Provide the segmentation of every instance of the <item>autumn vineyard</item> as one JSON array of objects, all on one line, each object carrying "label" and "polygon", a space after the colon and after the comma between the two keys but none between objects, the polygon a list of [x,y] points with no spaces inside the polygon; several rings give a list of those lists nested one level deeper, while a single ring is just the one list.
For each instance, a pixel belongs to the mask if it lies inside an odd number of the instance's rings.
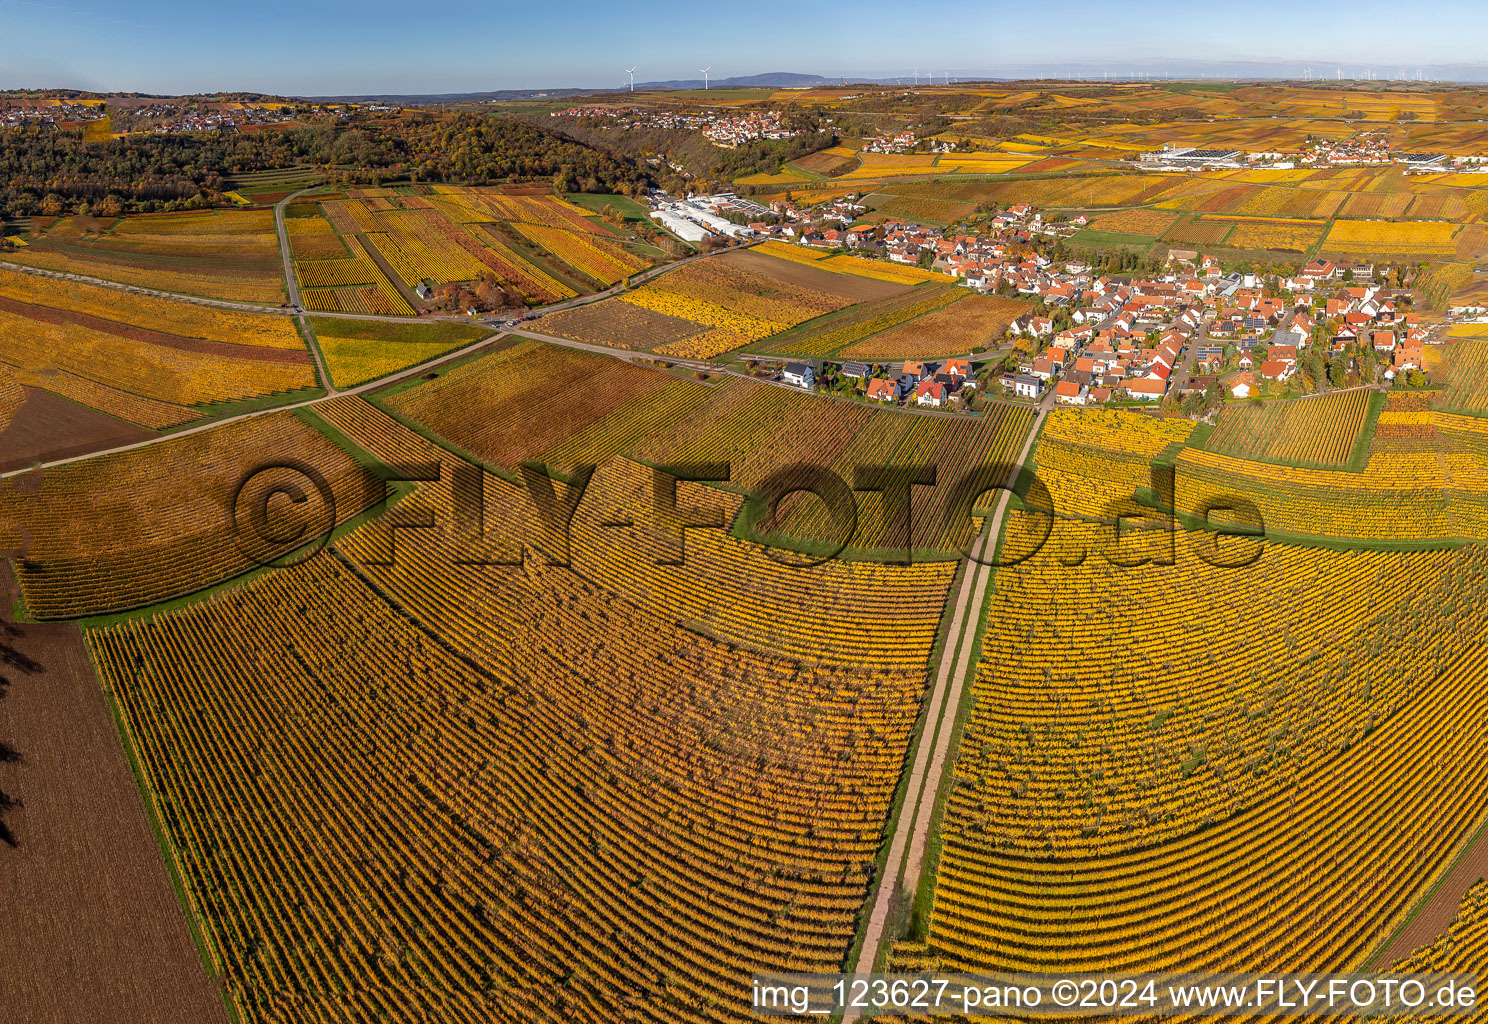
[{"label": "autumn vineyard", "polygon": [[[1488,972],[1488,198],[1488,89],[1416,79],[951,81],[724,83],[331,100],[232,93],[179,97],[50,89],[0,90],[0,1012],[0,1019],[158,1024],[738,1024],[761,1016],[755,979],[774,974]],[[930,1021],[936,1015],[837,1007],[787,1020]]]}]

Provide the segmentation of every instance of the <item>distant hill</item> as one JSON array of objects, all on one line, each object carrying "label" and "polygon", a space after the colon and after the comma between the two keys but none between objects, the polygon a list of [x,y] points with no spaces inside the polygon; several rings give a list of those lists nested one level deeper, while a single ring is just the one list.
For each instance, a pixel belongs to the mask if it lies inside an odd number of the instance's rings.
[{"label": "distant hill", "polygon": [[[802,88],[839,83],[841,78],[828,79],[818,75],[781,72],[772,72],[755,75],[724,78],[710,78],[708,84],[710,88]],[[700,89],[704,87],[704,81],[701,77],[696,79],[637,83],[636,89]]]},{"label": "distant hill", "polygon": [[[302,97],[297,98],[320,102],[386,103],[399,105],[559,98],[619,92],[629,88],[624,83],[601,89],[566,88],[509,90],[439,94],[372,94]],[[708,86],[714,89],[741,88],[795,88],[810,87],[840,82],[841,78],[829,79],[818,75],[781,72],[772,72],[757,75],[709,79]],[[700,77],[694,80],[680,80],[636,82],[635,89],[648,91],[702,89],[705,81]]]}]

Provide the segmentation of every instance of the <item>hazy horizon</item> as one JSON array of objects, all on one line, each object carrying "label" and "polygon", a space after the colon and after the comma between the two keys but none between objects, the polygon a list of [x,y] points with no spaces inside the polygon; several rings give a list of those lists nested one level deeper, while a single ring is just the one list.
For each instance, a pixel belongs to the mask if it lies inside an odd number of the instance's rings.
[{"label": "hazy horizon", "polygon": [[[999,2],[944,19],[906,16],[902,6],[871,0],[834,10],[767,0],[751,8],[751,26],[777,24],[790,29],[777,37],[744,30],[732,14],[664,0],[639,9],[587,3],[572,4],[561,19],[529,5],[456,3],[427,18],[385,1],[296,5],[271,0],[250,12],[189,6],[179,0],[153,0],[126,8],[85,0],[61,6],[30,0],[0,0],[12,36],[26,44],[0,68],[0,88],[72,88],[92,91],[179,94],[249,91],[283,95],[434,94],[520,89],[622,88],[627,67],[635,64],[637,83],[700,79],[699,67],[710,66],[713,81],[779,71],[866,80],[925,73],[970,78],[1087,77],[1138,72],[1160,75],[1184,68],[1198,78],[1206,65],[1216,77],[1301,78],[1304,66],[1360,78],[1369,67],[1382,77],[1421,69],[1440,78],[1488,80],[1488,66],[1474,40],[1488,25],[1488,9],[1458,0],[1438,5],[1431,20],[1402,18],[1400,6],[1375,0],[1327,0],[1303,8],[1273,0],[1259,0],[1247,10],[1257,31],[1236,33],[1232,12],[1167,1],[1133,8],[1078,0],[1060,7],[1056,22],[1038,8]],[[1225,72],[1241,65],[1256,69],[1252,76]],[[1444,40],[1439,26],[1448,20],[1454,29]]]}]

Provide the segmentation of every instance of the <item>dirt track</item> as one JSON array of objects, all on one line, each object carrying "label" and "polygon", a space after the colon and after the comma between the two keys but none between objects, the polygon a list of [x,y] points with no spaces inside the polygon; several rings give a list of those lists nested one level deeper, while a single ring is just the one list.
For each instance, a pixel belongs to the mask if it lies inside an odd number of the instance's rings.
[{"label": "dirt track", "polygon": [[[21,803],[2,818],[15,844],[0,839],[0,1016],[9,1024],[77,1024],[92,1021],[130,1024],[227,1024],[226,1010],[197,953],[149,825],[109,709],[98,686],[77,628],[71,625],[13,626],[0,620],[0,675],[10,680],[0,701],[0,739],[20,760],[0,763],[0,789]],[[10,568],[0,561],[0,602],[7,617],[11,606]]]},{"label": "dirt track", "polygon": [[1395,963],[1447,933],[1450,924],[1460,907],[1463,896],[1478,880],[1488,876],[1488,837],[1479,836],[1431,895],[1428,901],[1375,960],[1375,969],[1386,970]]}]

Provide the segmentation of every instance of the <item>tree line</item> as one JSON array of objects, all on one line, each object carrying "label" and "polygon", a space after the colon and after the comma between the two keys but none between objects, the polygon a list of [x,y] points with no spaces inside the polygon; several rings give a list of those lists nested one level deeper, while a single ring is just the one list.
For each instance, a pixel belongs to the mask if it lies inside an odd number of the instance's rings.
[{"label": "tree line", "polygon": [[390,121],[325,116],[277,129],[245,134],[236,131],[132,134],[103,142],[85,142],[82,132],[30,125],[2,131],[0,144],[0,216],[57,215],[95,206],[114,212],[157,212],[214,205],[234,175],[315,165],[330,168],[341,181],[374,184],[396,177],[475,184],[550,178],[564,191],[637,192],[653,180],[644,161],[568,139],[514,118],[464,112],[447,118],[420,116]]}]

